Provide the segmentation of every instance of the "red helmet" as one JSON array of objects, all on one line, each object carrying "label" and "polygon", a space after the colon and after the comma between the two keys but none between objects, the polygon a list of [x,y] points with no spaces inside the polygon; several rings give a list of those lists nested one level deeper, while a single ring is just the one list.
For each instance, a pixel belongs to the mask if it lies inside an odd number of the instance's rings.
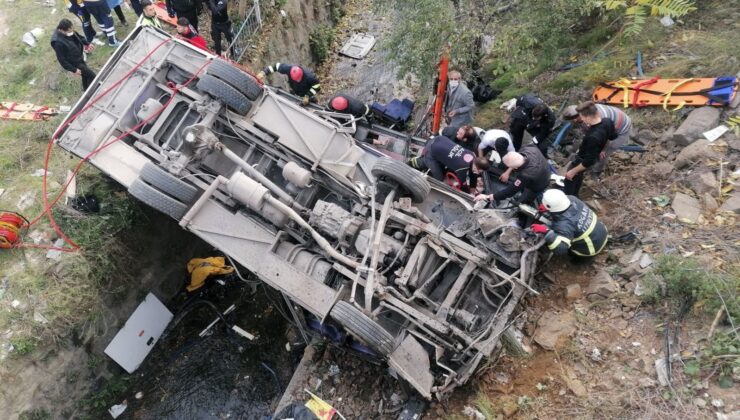
[{"label": "red helmet", "polygon": [[299,66],[292,66],[290,70],[290,79],[294,81],[295,82],[299,82],[302,80],[304,72],[303,71]]},{"label": "red helmet", "polygon": [[333,109],[339,111],[343,111],[347,109],[348,107],[348,100],[343,96],[337,96],[332,99],[330,104]]}]

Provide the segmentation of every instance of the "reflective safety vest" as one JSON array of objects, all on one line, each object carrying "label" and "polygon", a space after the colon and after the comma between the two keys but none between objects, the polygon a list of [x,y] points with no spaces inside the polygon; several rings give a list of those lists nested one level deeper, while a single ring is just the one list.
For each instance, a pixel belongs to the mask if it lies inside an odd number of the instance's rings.
[{"label": "reflective safety vest", "polygon": [[574,255],[588,257],[596,255],[604,249],[608,239],[608,232],[606,226],[598,220],[597,215],[584,203],[576,197],[568,196],[572,205],[563,212],[549,214],[553,222],[545,238],[548,247],[554,254],[565,254],[569,252]]}]

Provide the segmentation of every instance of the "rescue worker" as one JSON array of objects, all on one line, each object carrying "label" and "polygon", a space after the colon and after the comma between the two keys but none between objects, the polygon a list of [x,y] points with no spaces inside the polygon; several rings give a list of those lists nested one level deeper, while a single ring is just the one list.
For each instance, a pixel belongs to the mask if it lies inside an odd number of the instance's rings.
[{"label": "rescue worker", "polygon": [[317,102],[315,95],[320,91],[320,82],[316,75],[310,70],[299,65],[281,63],[277,63],[273,66],[266,66],[257,76],[263,83],[267,75],[277,72],[288,76],[288,83],[290,88],[290,92],[295,95],[300,97],[304,106],[311,102]]},{"label": "rescue worker", "polygon": [[228,13],[226,0],[208,0],[207,5],[212,14],[211,25],[211,37],[214,42],[214,48],[216,55],[222,55],[222,34],[223,34],[230,48],[229,52],[232,58],[236,60],[236,56],[233,44],[234,36],[232,26]]},{"label": "rescue worker", "polygon": [[440,130],[440,134],[452,140],[456,143],[462,146],[468,150],[474,152],[477,150],[479,139],[476,128],[469,125],[465,125],[461,126],[448,126]]},{"label": "rescue worker", "polygon": [[83,0],[84,6],[87,11],[99,24],[106,35],[108,41],[108,45],[112,47],[117,47],[121,44],[116,38],[116,33],[111,14],[111,10],[105,0]]},{"label": "rescue worker", "polygon": [[432,177],[443,182],[448,172],[454,175],[453,180],[460,189],[466,192],[476,187],[479,172],[489,170],[490,164],[486,158],[478,157],[472,152],[468,150],[444,136],[437,136],[429,140],[419,156],[409,160],[407,164],[420,171],[430,170]]},{"label": "rescue worker", "polygon": [[502,159],[505,166],[508,168],[501,179],[507,182],[512,172],[516,172],[516,180],[508,185],[501,191],[495,194],[480,194],[475,197],[476,201],[484,200],[489,202],[500,201],[511,197],[521,191],[522,193],[518,201],[520,203],[533,204],[536,197],[541,193],[546,190],[549,185],[550,177],[550,173],[548,162],[535,145],[527,145],[518,152],[509,152]]},{"label": "rescue worker", "polygon": [[162,22],[158,19],[156,11],[156,6],[149,0],[141,0],[142,13],[137,21],[136,26],[151,26],[159,29],[163,29]]},{"label": "rescue worker", "polygon": [[493,160],[501,160],[507,153],[516,151],[510,134],[503,130],[497,129],[490,129],[484,133],[477,148],[478,155],[482,157],[488,157],[492,151],[497,152],[498,158]]},{"label": "rescue worker", "polygon": [[351,115],[357,119],[369,116],[371,109],[367,104],[352,96],[344,94],[337,94],[329,100],[327,107],[329,110],[340,113]]},{"label": "rescue worker", "polygon": [[190,23],[188,19],[184,17],[179,17],[177,23],[176,30],[180,38],[185,40],[194,46],[203,50],[209,52],[205,39],[200,36],[197,31]]},{"label": "rescue worker", "polygon": [[122,26],[128,26],[128,22],[125,16],[122,11],[121,4],[123,4],[123,0],[106,0],[109,7],[117,16],[121,22]]},{"label": "rescue worker", "polygon": [[593,257],[602,251],[608,240],[608,232],[606,226],[598,220],[597,215],[584,203],[576,197],[566,195],[563,191],[555,189],[548,189],[543,195],[541,210],[547,211],[552,222],[549,228],[543,224],[534,224],[530,227],[534,233],[544,233],[548,249],[557,255],[570,254],[577,257]]},{"label": "rescue worker", "polygon": [[176,16],[179,18],[183,17],[188,19],[190,25],[194,28],[197,33],[198,29],[198,17],[201,7],[201,0],[165,0],[168,16],[172,18]]},{"label": "rescue worker", "polygon": [[[78,17],[81,22],[86,40],[90,43],[94,41],[97,34],[95,30],[92,25],[90,13],[84,8],[84,4],[82,0],[71,0],[68,4],[68,11],[74,14]],[[103,42],[98,41],[99,45]]]},{"label": "rescue worker", "polygon": [[140,0],[130,0],[130,4],[138,19],[143,13],[143,5],[142,5]]},{"label": "rescue worker", "polygon": [[94,79],[96,75],[87,65],[85,61],[85,52],[91,51],[94,47],[83,37],[74,30],[72,22],[68,19],[61,19],[51,38],[51,45],[55,52],[58,61],[64,69],[77,75],[81,76],[83,91],[87,89]]},{"label": "rescue worker", "polygon": [[522,147],[523,137],[525,129],[533,138],[533,142],[536,143],[543,156],[547,157],[548,139],[551,133],[556,120],[555,116],[551,109],[538,97],[530,93],[517,98],[516,107],[511,115],[509,131],[511,134],[514,146],[517,151]]},{"label": "rescue worker", "polygon": [[[617,150],[626,144],[629,138],[632,127],[632,123],[630,117],[624,112],[617,107],[601,104],[595,104],[599,114],[603,118],[607,118],[613,121],[615,129],[617,133],[617,137],[614,141],[610,141],[606,149],[600,153],[599,160],[591,169],[592,175],[599,177],[603,172],[608,162],[609,157]],[[571,105],[566,108],[563,114],[563,118],[576,124],[583,123],[577,110],[577,105]]]},{"label": "rescue worker", "polygon": [[449,126],[459,126],[471,124],[473,120],[474,108],[474,102],[473,95],[464,82],[461,81],[461,72],[454,70],[449,73],[448,86],[444,105],[446,121]]},{"label": "rescue worker", "polygon": [[577,108],[581,121],[589,127],[573,160],[568,166],[565,175],[565,185],[564,190],[567,195],[578,196],[580,189],[582,185],[585,172],[591,168],[599,159],[601,153],[607,149],[609,141],[615,139],[617,136],[613,121],[608,118],[603,118],[595,105],[592,101],[588,101],[579,105]]}]

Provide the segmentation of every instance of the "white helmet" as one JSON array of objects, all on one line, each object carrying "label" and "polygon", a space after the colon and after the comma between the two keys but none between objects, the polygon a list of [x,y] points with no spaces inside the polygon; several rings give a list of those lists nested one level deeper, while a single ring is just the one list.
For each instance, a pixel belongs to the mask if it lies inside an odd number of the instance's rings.
[{"label": "white helmet", "polygon": [[569,199],[563,191],[556,189],[549,189],[544,192],[543,196],[542,203],[547,210],[551,212],[557,213],[562,212],[566,210],[570,207],[571,203]]}]

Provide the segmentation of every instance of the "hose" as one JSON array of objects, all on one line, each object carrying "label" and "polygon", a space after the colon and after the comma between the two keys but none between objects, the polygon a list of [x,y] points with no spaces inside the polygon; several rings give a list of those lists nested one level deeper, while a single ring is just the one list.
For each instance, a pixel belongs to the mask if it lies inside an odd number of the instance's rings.
[{"label": "hose", "polygon": [[9,249],[17,246],[20,242],[22,230],[28,226],[28,220],[19,213],[8,211],[2,211],[0,214],[0,249]]},{"label": "hose", "polygon": [[182,309],[178,313],[161,337],[162,338],[166,337],[184,318],[188,314],[194,309],[204,305],[212,309],[224,324],[227,328],[227,330],[231,330],[231,324],[227,322],[227,321],[219,309],[210,301],[202,299],[194,299],[186,302]]}]

